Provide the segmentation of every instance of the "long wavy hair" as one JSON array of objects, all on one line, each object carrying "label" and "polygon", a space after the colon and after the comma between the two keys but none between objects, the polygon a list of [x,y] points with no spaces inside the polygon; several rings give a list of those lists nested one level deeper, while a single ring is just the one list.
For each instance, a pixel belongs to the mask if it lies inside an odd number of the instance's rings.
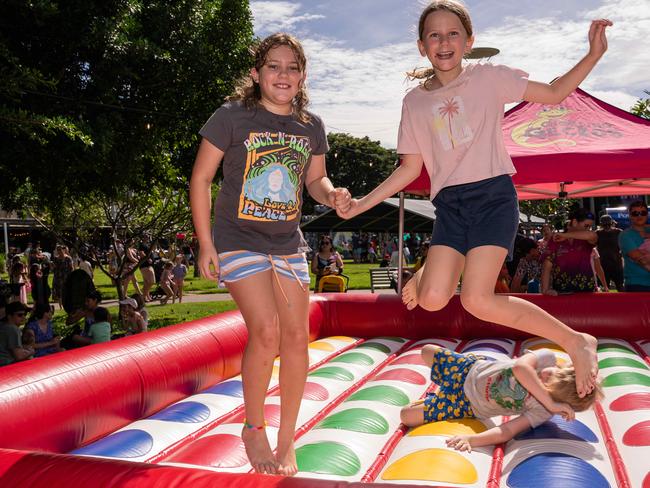
[{"label": "long wavy hair", "polygon": [[[424,28],[427,17],[432,13],[438,11],[446,11],[456,15],[460,20],[467,33],[468,37],[473,37],[473,29],[471,20],[468,9],[460,2],[453,0],[435,0],[425,7],[420,16],[418,24],[418,37],[420,41],[424,41]],[[435,76],[434,68],[418,68],[406,74],[410,80],[419,79],[424,79],[424,84],[426,87],[427,82]]]},{"label": "long wavy hair", "polygon": [[[265,65],[269,51],[274,48],[281,46],[288,46],[293,52],[300,71],[304,73],[306,69],[307,62],[303,47],[299,41],[292,35],[285,33],[276,33],[267,37],[256,45],[252,46],[251,53],[254,58],[254,67],[258,71]],[[259,84],[255,82],[249,74],[245,74],[237,83],[233,94],[226,99],[229,100],[238,100],[242,101],[245,107],[249,109],[256,108],[261,100],[261,92]],[[292,102],[293,108],[293,112],[299,120],[305,123],[310,122],[310,117],[306,110],[309,100],[306,88],[304,81],[300,86],[299,90]]]}]

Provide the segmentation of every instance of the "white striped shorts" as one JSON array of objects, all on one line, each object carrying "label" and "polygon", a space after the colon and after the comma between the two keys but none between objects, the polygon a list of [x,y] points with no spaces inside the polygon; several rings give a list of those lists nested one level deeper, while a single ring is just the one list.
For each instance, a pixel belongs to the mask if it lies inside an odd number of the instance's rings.
[{"label": "white striped shorts", "polygon": [[223,252],[218,254],[219,262],[219,281],[224,283],[236,281],[269,270],[273,271],[277,275],[296,280],[302,283],[309,284],[310,280],[308,264],[304,253],[299,253],[288,255],[273,255],[242,250]]}]

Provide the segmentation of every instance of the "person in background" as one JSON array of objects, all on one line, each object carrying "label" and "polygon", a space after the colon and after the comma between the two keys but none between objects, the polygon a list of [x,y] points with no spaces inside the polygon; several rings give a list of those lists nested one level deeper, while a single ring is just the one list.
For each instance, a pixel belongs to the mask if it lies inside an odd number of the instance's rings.
[{"label": "person in background", "polygon": [[55,249],[55,255],[52,261],[53,276],[52,287],[52,299],[58,302],[60,309],[63,309],[63,292],[64,284],[67,278],[74,269],[74,264],[71,256],[69,255],[67,247],[63,245],[57,245]]},{"label": "person in background", "polygon": [[619,243],[624,259],[624,275],[625,291],[630,292],[650,292],[650,272],[646,267],[650,266],[650,253],[644,253],[642,247],[647,237],[650,237],[650,227],[648,224],[648,209],[645,203],[640,200],[632,202],[629,206],[629,215],[631,226],[620,234],[619,239]]},{"label": "person in background", "polygon": [[504,262],[497,278],[495,285],[494,292],[497,293],[510,293],[510,286],[511,278],[506,262]]},{"label": "person in background", "polygon": [[184,280],[187,274],[187,266],[185,263],[185,257],[182,253],[175,256],[175,263],[172,269],[173,284],[173,288],[174,294],[178,299],[181,304],[183,296]]},{"label": "person in background", "polygon": [[136,300],[132,298],[126,298],[119,301],[120,307],[120,312],[126,331],[125,335],[127,336],[142,333],[147,331],[147,323],[142,315],[138,311],[138,304]]},{"label": "person in background", "polygon": [[170,261],[165,261],[163,266],[163,270],[161,274],[160,281],[160,286],[163,290],[166,296],[160,300],[160,304],[165,305],[171,297],[172,301],[172,304],[175,303],[175,298],[174,285],[172,271],[174,264]]},{"label": "person in background", "polygon": [[145,302],[150,302],[152,299],[150,292],[156,281],[154,266],[153,268],[154,262],[150,248],[149,238],[145,237],[138,247],[137,256],[141,263],[139,267],[143,280],[143,287],[142,294]]},{"label": "person in background", "polygon": [[35,261],[30,266],[29,274],[31,290],[32,300],[34,304],[40,303],[45,305],[49,305],[51,290],[48,281],[48,276],[44,273],[44,269],[49,269],[49,267],[45,268],[42,265]]},{"label": "person in background", "polygon": [[[14,285],[11,290],[19,292],[13,295],[21,302],[27,304],[27,291],[28,285],[31,290],[31,286],[25,264],[21,261],[19,257],[15,256],[12,260],[9,279],[11,284]],[[15,289],[19,287],[19,291]]]},{"label": "person in background", "polygon": [[517,267],[510,286],[510,291],[514,293],[539,293],[540,289],[541,271],[541,267],[540,254],[537,242],[527,237],[520,245],[521,247],[522,256]]},{"label": "person in background", "polygon": [[18,301],[6,304],[4,321],[0,323],[0,366],[3,366],[33,358],[35,352],[33,347],[23,344],[21,334],[20,327],[26,322],[26,315],[30,308]]},{"label": "person in background", "polygon": [[30,319],[25,327],[25,331],[31,330],[34,337],[34,342],[33,346],[35,351],[34,357],[40,357],[59,352],[64,351],[60,344],[61,340],[60,336],[54,334],[52,320],[54,312],[53,306],[40,303],[35,305]]},{"label": "person in background", "polygon": [[541,256],[546,250],[548,244],[552,238],[554,232],[552,226],[549,224],[543,224],[541,230],[542,238],[537,241],[538,249]]},{"label": "person in background", "polygon": [[[71,349],[86,345],[89,343],[84,339],[88,337],[91,325],[94,323],[94,310],[98,307],[102,300],[102,294],[97,290],[92,290],[86,297],[84,303],[84,307],[76,310],[69,314],[66,319],[66,325],[73,325],[72,332],[62,340],[62,346],[66,349]],[[83,329],[77,323],[83,319]]]},{"label": "person in background", "polygon": [[93,322],[90,326],[86,335],[78,339],[79,346],[84,346],[101,343],[108,342],[111,340],[111,319],[109,311],[103,307],[96,307],[93,311]]},{"label": "person in background", "polygon": [[[592,263],[592,268],[594,275],[594,279],[597,285],[596,287],[596,291],[609,292],[609,286],[605,276],[604,270],[602,266],[601,259],[599,254],[597,248],[593,248],[591,257]],[[597,286],[599,282],[601,286]]]},{"label": "person in background", "polygon": [[142,294],[135,293],[130,296],[137,302],[137,311],[143,318],[145,322],[145,328],[148,328],[149,320],[149,315],[145,305],[146,305]]},{"label": "person in background", "polygon": [[576,208],[570,213],[565,233],[554,233],[542,258],[542,294],[555,295],[559,293],[592,292],[596,291],[596,284],[592,267],[592,251],[595,247],[597,242],[597,235],[592,229],[594,222],[594,215],[582,208]]},{"label": "person in background", "polygon": [[322,277],[331,274],[339,274],[343,272],[343,262],[341,257],[334,247],[332,240],[329,236],[323,236],[318,246],[318,251],[314,253],[311,264],[311,270],[316,278],[314,290],[318,289],[319,282]]},{"label": "person in background", "polygon": [[620,247],[618,241],[622,230],[618,228],[613,218],[606,214],[599,217],[600,227],[596,232],[598,236],[597,250],[600,256],[600,260],[608,287],[613,282],[618,292],[624,290],[623,279],[623,259]]}]

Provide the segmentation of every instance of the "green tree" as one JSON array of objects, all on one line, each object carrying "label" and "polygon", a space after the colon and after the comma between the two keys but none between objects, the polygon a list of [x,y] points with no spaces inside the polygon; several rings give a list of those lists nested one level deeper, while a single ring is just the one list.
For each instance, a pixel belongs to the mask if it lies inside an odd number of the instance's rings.
[{"label": "green tree", "polygon": [[[631,113],[650,120],[650,98],[640,98],[631,109]],[[650,95],[650,91],[644,90],[647,95]]]},{"label": "green tree", "polygon": [[3,175],[3,184],[0,188],[0,205],[8,209],[21,207],[30,196],[38,198],[40,207],[54,214],[68,203],[92,191],[111,198],[118,198],[127,191],[146,192],[152,185],[163,184],[174,190],[184,189],[198,141],[197,130],[231,90],[235,81],[252,63],[248,49],[253,37],[250,9],[246,0],[100,0],[38,1],[6,0],[0,8],[0,143],[3,149],[0,158],[0,171]]},{"label": "green tree", "polygon": [[[396,151],[383,148],[378,141],[372,141],[368,137],[358,138],[344,133],[331,133],[327,135],[330,148],[326,156],[328,174],[334,185],[348,188],[353,196],[363,196],[372,190],[388,176],[394,169],[397,158]],[[313,200],[308,199],[303,213],[309,213],[313,208]]]},{"label": "green tree", "polygon": [[529,218],[533,216],[544,218],[556,227],[561,227],[567,219],[569,211],[572,207],[580,204],[580,200],[575,199],[557,198],[552,199],[536,200],[523,200],[519,202],[520,212]]}]

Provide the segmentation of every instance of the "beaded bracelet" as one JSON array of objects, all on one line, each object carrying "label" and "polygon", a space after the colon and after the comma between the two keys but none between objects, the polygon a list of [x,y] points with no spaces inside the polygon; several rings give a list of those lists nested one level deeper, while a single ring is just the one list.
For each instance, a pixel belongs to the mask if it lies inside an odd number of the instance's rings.
[{"label": "beaded bracelet", "polygon": [[251,430],[255,430],[257,431],[265,429],[266,425],[267,427],[267,423],[265,420],[262,426],[255,426],[249,423],[248,423],[246,419],[244,419],[244,427]]}]

